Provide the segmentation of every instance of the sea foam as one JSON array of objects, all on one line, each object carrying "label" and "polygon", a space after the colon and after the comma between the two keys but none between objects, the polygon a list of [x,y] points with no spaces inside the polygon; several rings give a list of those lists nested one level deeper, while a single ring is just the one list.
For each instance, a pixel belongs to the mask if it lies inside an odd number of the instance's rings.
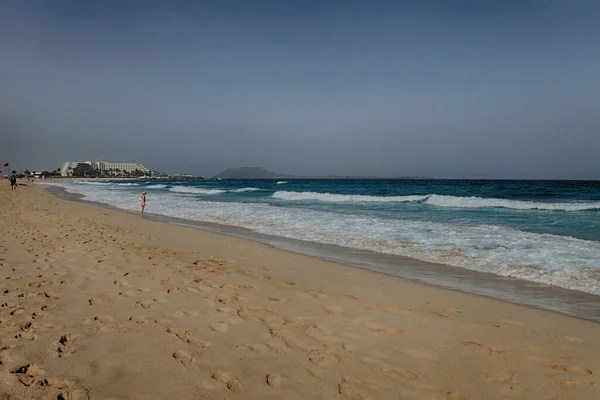
[{"label": "sea foam", "polygon": [[339,194],[312,192],[301,192],[277,191],[271,196],[280,200],[297,201],[311,201],[334,202],[332,203],[341,202],[408,202],[424,200],[428,198],[428,196],[419,195],[413,196],[382,196],[360,195]]},{"label": "sea foam", "polygon": [[500,208],[520,210],[543,210],[566,211],[577,211],[600,210],[600,202],[547,203],[543,202],[524,201],[495,198],[467,197],[440,195],[435,194],[419,195],[395,196],[381,196],[361,195],[339,194],[315,192],[303,192],[277,191],[271,196],[280,200],[297,201],[316,201],[336,203],[353,202],[420,202],[432,206],[441,207],[464,208]]},{"label": "sea foam", "polygon": [[76,183],[75,184],[89,185],[108,186],[113,184],[110,182],[105,182],[87,181],[76,181],[72,183]]},{"label": "sea foam", "polygon": [[494,198],[468,197],[449,196],[432,194],[427,197],[426,204],[441,207],[472,208],[502,208],[520,210],[544,210],[567,211],[578,211],[595,210],[600,209],[600,202],[570,203],[551,203],[527,201],[513,200]]},{"label": "sea foam", "polygon": [[226,192],[226,190],[216,189],[207,189],[194,187],[182,186],[175,186],[168,190],[176,193],[199,194],[212,195],[216,195],[221,194]]},{"label": "sea foam", "polygon": [[228,192],[236,193],[253,192],[257,191],[261,191],[263,189],[251,187],[247,187],[245,188],[236,189],[232,190],[228,190]]}]

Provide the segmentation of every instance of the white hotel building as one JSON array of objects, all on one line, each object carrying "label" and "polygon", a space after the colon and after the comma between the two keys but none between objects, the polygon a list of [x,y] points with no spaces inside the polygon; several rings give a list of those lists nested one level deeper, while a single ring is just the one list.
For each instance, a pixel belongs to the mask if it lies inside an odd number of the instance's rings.
[{"label": "white hotel building", "polygon": [[125,171],[130,173],[134,171],[138,170],[146,174],[150,172],[148,169],[141,164],[137,163],[120,163],[100,161],[86,161],[84,162],[66,162],[62,165],[61,170],[61,176],[65,177],[72,176],[73,171],[77,166],[79,164],[86,164],[90,165],[93,169],[101,171],[103,174],[111,170],[112,170],[118,173]]}]

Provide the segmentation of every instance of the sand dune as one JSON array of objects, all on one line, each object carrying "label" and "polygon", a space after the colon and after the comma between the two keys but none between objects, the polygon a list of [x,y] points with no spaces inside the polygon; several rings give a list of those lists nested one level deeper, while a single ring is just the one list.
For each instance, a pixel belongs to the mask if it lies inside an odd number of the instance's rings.
[{"label": "sand dune", "polygon": [[55,198],[39,186],[28,186],[11,193],[4,184],[0,189],[0,304],[0,399],[412,399],[468,400],[482,399],[600,399],[600,324],[471,295],[424,286],[392,277],[273,249],[258,243],[144,219],[139,216]]}]

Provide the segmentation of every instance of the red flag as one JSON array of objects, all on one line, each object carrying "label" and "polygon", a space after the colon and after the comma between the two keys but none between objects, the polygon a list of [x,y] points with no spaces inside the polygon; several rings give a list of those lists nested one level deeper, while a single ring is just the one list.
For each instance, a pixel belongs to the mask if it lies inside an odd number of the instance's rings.
[{"label": "red flag", "polygon": [[4,163],[4,167],[8,167],[9,165],[9,163]]}]

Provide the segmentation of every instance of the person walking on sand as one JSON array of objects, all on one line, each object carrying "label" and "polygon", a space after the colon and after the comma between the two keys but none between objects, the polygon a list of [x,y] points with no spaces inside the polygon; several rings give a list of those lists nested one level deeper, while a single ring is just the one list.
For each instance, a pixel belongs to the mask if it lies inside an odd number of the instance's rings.
[{"label": "person walking on sand", "polygon": [[144,211],[146,204],[146,192],[143,192],[141,195],[140,199],[141,209],[141,214],[144,215]]},{"label": "person walking on sand", "polygon": [[15,174],[13,174],[10,176],[10,180],[11,190],[16,190],[17,188],[17,178]]}]

